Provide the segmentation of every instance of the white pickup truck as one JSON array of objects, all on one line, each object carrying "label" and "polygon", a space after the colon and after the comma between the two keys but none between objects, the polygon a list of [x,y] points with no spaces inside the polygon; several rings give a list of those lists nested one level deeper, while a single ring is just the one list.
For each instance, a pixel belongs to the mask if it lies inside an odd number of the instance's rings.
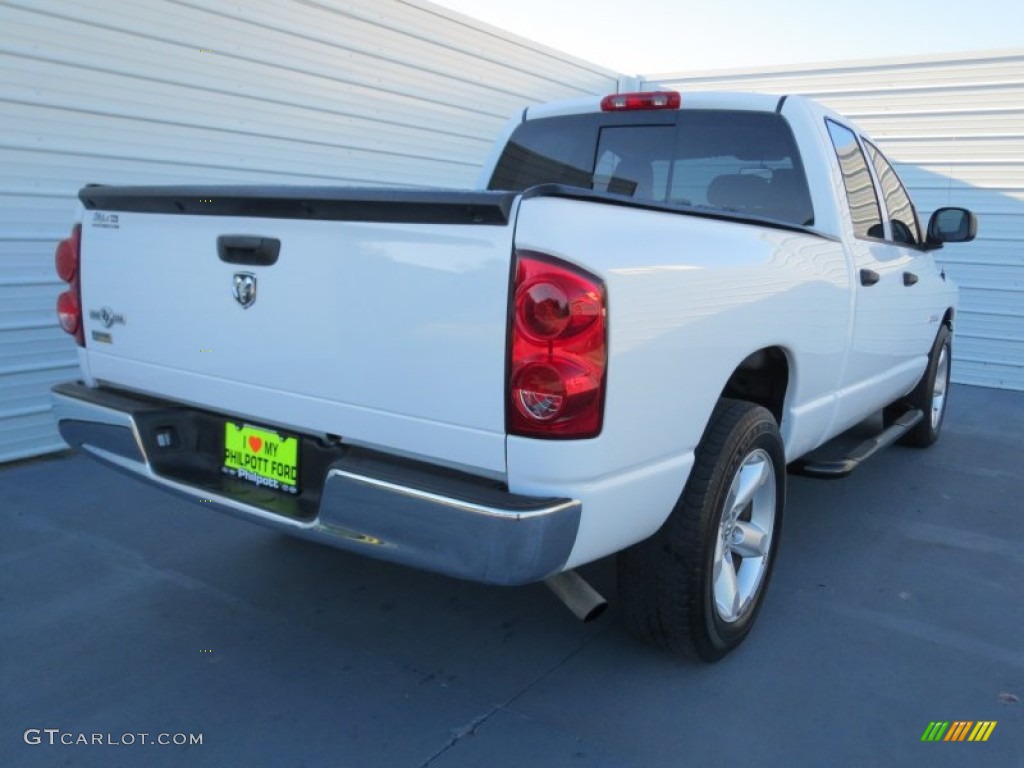
[{"label": "white pickup truck", "polygon": [[[602,600],[572,569],[617,552],[621,610],[631,627],[669,649],[719,659],[747,636],[761,605],[778,547],[788,468],[819,476],[841,476],[874,451],[898,439],[923,447],[937,439],[946,407],[956,290],[932,260],[935,247],[974,238],[977,218],[960,207],[937,210],[924,230],[891,163],[851,122],[802,97],[661,91],[535,106],[513,120],[484,171],[480,191],[325,187],[84,187],[82,220],[56,250],[57,271],[69,287],[58,299],[59,323],[77,340],[82,380],[54,388],[54,410],[64,440],[107,464],[214,509],[347,550],[480,582],[507,586],[545,580],[581,617],[597,613]],[[811,451],[881,410],[884,431],[840,456],[807,457]]]}]

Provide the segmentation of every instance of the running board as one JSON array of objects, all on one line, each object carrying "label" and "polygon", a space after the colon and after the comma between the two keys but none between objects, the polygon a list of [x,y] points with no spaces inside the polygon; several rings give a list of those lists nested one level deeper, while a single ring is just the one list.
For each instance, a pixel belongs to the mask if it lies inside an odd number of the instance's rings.
[{"label": "running board", "polygon": [[921,410],[915,409],[906,412],[878,435],[863,442],[841,458],[833,460],[819,460],[807,461],[799,460],[790,465],[789,469],[791,473],[815,478],[834,479],[845,477],[871,456],[895,442],[916,426],[925,417]]}]

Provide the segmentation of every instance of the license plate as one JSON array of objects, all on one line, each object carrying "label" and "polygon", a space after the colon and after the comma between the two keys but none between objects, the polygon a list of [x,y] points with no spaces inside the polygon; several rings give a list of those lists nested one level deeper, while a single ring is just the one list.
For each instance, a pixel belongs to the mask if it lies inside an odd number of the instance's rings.
[{"label": "license plate", "polygon": [[258,486],[293,494],[299,494],[298,473],[298,438],[280,435],[272,430],[226,422],[225,428],[223,472]]}]

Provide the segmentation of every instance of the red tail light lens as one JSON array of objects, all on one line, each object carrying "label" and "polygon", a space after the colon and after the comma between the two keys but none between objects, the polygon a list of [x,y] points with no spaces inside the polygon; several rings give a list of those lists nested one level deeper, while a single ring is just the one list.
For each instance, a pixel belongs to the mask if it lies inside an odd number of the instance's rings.
[{"label": "red tail light lens", "polygon": [[76,224],[70,237],[61,241],[57,247],[55,255],[56,271],[61,280],[67,283],[71,283],[77,275],[79,263],[80,243],[81,226]]},{"label": "red tail light lens", "polygon": [[68,333],[74,336],[78,345],[84,347],[84,331],[82,319],[80,273],[80,255],[81,225],[76,223],[70,236],[59,243],[55,253],[55,264],[57,273],[61,280],[69,284],[69,289],[60,294],[57,301],[57,312],[61,327]]},{"label": "red tail light lens", "polygon": [[604,97],[601,102],[601,111],[625,111],[648,110],[680,109],[681,104],[681,96],[678,92],[670,91],[657,91],[655,92],[641,92],[614,94]]},{"label": "red tail light lens", "polygon": [[551,257],[521,250],[516,255],[516,272],[512,301],[513,313],[509,349],[509,399],[506,409],[509,434],[554,439],[575,439],[593,437],[600,433],[603,419],[605,375],[607,355],[605,290],[602,281],[592,275]]},{"label": "red tail light lens", "polygon": [[525,287],[517,296],[517,317],[522,318],[522,330],[537,340],[548,340],[556,338],[564,332],[572,319],[569,299],[562,287],[552,282],[539,281]]},{"label": "red tail light lens", "polygon": [[81,321],[81,307],[73,290],[68,290],[63,292],[58,296],[57,305],[57,310],[59,322],[62,328],[68,333],[72,335],[76,335],[80,329]]}]

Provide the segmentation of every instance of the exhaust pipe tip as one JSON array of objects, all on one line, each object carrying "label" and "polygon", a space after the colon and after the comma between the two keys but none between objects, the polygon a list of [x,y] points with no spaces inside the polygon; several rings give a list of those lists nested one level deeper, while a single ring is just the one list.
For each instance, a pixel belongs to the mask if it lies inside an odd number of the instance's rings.
[{"label": "exhaust pipe tip", "polygon": [[589,622],[598,618],[607,608],[607,601],[593,587],[574,571],[569,570],[554,575],[543,581],[548,587],[569,609],[577,618],[584,622]]}]

